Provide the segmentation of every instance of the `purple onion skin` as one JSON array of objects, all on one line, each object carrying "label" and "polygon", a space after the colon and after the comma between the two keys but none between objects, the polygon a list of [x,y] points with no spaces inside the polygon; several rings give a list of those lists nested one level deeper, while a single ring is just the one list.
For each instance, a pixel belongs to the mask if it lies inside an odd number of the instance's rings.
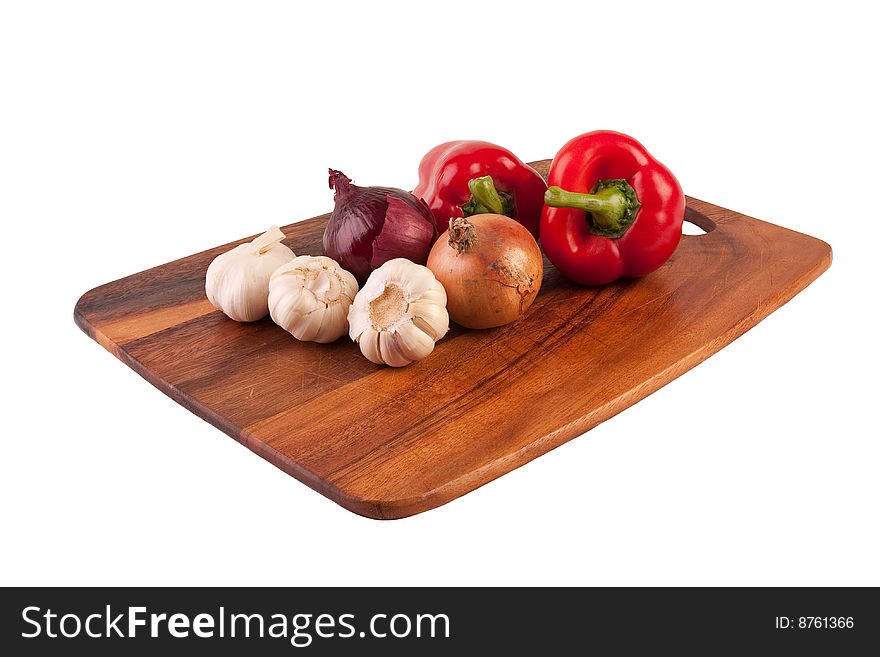
[{"label": "purple onion skin", "polygon": [[431,248],[439,233],[433,216],[425,202],[402,189],[386,187],[358,187],[341,172],[329,169],[329,187],[335,190],[335,206],[323,234],[323,250],[325,255],[335,260],[345,269],[352,273],[362,286],[373,270],[392,258],[404,257],[418,264],[425,264]]}]

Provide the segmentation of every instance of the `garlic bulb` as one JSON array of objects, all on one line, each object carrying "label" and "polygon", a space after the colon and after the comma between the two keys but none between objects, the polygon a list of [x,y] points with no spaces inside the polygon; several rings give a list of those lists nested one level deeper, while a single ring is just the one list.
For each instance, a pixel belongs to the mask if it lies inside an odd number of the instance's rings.
[{"label": "garlic bulb", "polygon": [[285,236],[277,226],[272,226],[269,230],[249,243],[240,245],[214,259],[209,266],[206,275],[206,294],[210,302],[233,320],[247,322],[259,320],[268,314],[268,292],[269,278],[274,270],[295,257],[293,251],[281,243]]},{"label": "garlic bulb", "polygon": [[364,286],[357,294],[348,315],[350,337],[358,343],[364,356],[374,363],[400,367],[423,358],[432,352],[435,342],[448,332],[449,318],[446,308],[446,292],[429,269],[403,258],[397,258],[388,261],[372,272]]},{"label": "garlic bulb", "polygon": [[347,332],[348,326],[347,316],[349,308],[358,290],[357,282],[353,275],[339,266],[333,259],[323,256],[299,256],[279,267],[270,277],[268,302],[271,319],[299,340],[326,343],[334,341]]}]

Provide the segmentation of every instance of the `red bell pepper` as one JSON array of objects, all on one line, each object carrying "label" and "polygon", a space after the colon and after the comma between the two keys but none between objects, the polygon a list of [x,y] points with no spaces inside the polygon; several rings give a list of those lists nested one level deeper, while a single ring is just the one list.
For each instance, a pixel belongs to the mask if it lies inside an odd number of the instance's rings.
[{"label": "red bell pepper", "polygon": [[429,206],[441,231],[447,227],[451,218],[458,218],[487,213],[502,214],[513,218],[523,225],[538,239],[540,218],[546,184],[540,174],[524,163],[511,152],[499,146],[484,141],[452,141],[435,146],[422,159],[419,166],[419,183],[413,191],[414,195],[423,199]]},{"label": "red bell pepper", "polygon": [[609,131],[595,131],[576,137],[563,146],[552,162],[540,228],[541,243],[548,258],[562,274],[583,285],[601,285],[623,277],[641,277],[657,269],[671,256],[680,241],[686,199],[679,184],[670,171],[651,156],[641,144],[629,136]]}]

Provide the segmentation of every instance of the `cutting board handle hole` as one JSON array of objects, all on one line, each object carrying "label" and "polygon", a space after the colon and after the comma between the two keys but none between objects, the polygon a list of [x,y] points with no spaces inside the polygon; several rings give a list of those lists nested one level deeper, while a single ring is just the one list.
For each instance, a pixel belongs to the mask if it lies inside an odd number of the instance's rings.
[{"label": "cutting board handle hole", "polygon": [[716,224],[706,216],[690,208],[686,208],[684,220],[682,227],[682,232],[684,235],[697,236],[704,235],[712,231],[716,228]]}]

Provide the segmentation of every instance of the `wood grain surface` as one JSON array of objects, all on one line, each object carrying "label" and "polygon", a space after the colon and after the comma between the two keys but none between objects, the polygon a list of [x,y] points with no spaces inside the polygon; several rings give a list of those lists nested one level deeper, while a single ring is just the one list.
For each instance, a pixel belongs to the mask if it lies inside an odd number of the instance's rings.
[{"label": "wood grain surface", "polygon": [[[73,311],[80,328],[163,392],[278,467],[353,512],[378,519],[401,518],[442,505],[518,467],[612,417],[712,355],[801,291],[831,264],[831,248],[822,241],[688,197],[687,219],[709,233],[684,237],[676,253],[660,270],[642,279],[618,282],[601,288],[584,288],[565,281],[546,260],[544,287],[526,317],[518,323],[480,332],[454,327],[429,358],[402,369],[383,368],[367,361],[346,337],[329,346],[299,342],[267,319],[249,325],[232,322],[208,303],[204,291],[205,270],[214,257],[253,236],[124,278],[85,293]],[[328,214],[284,227],[287,244],[299,255],[321,253],[321,237]],[[549,160],[532,164],[545,175]]]}]

